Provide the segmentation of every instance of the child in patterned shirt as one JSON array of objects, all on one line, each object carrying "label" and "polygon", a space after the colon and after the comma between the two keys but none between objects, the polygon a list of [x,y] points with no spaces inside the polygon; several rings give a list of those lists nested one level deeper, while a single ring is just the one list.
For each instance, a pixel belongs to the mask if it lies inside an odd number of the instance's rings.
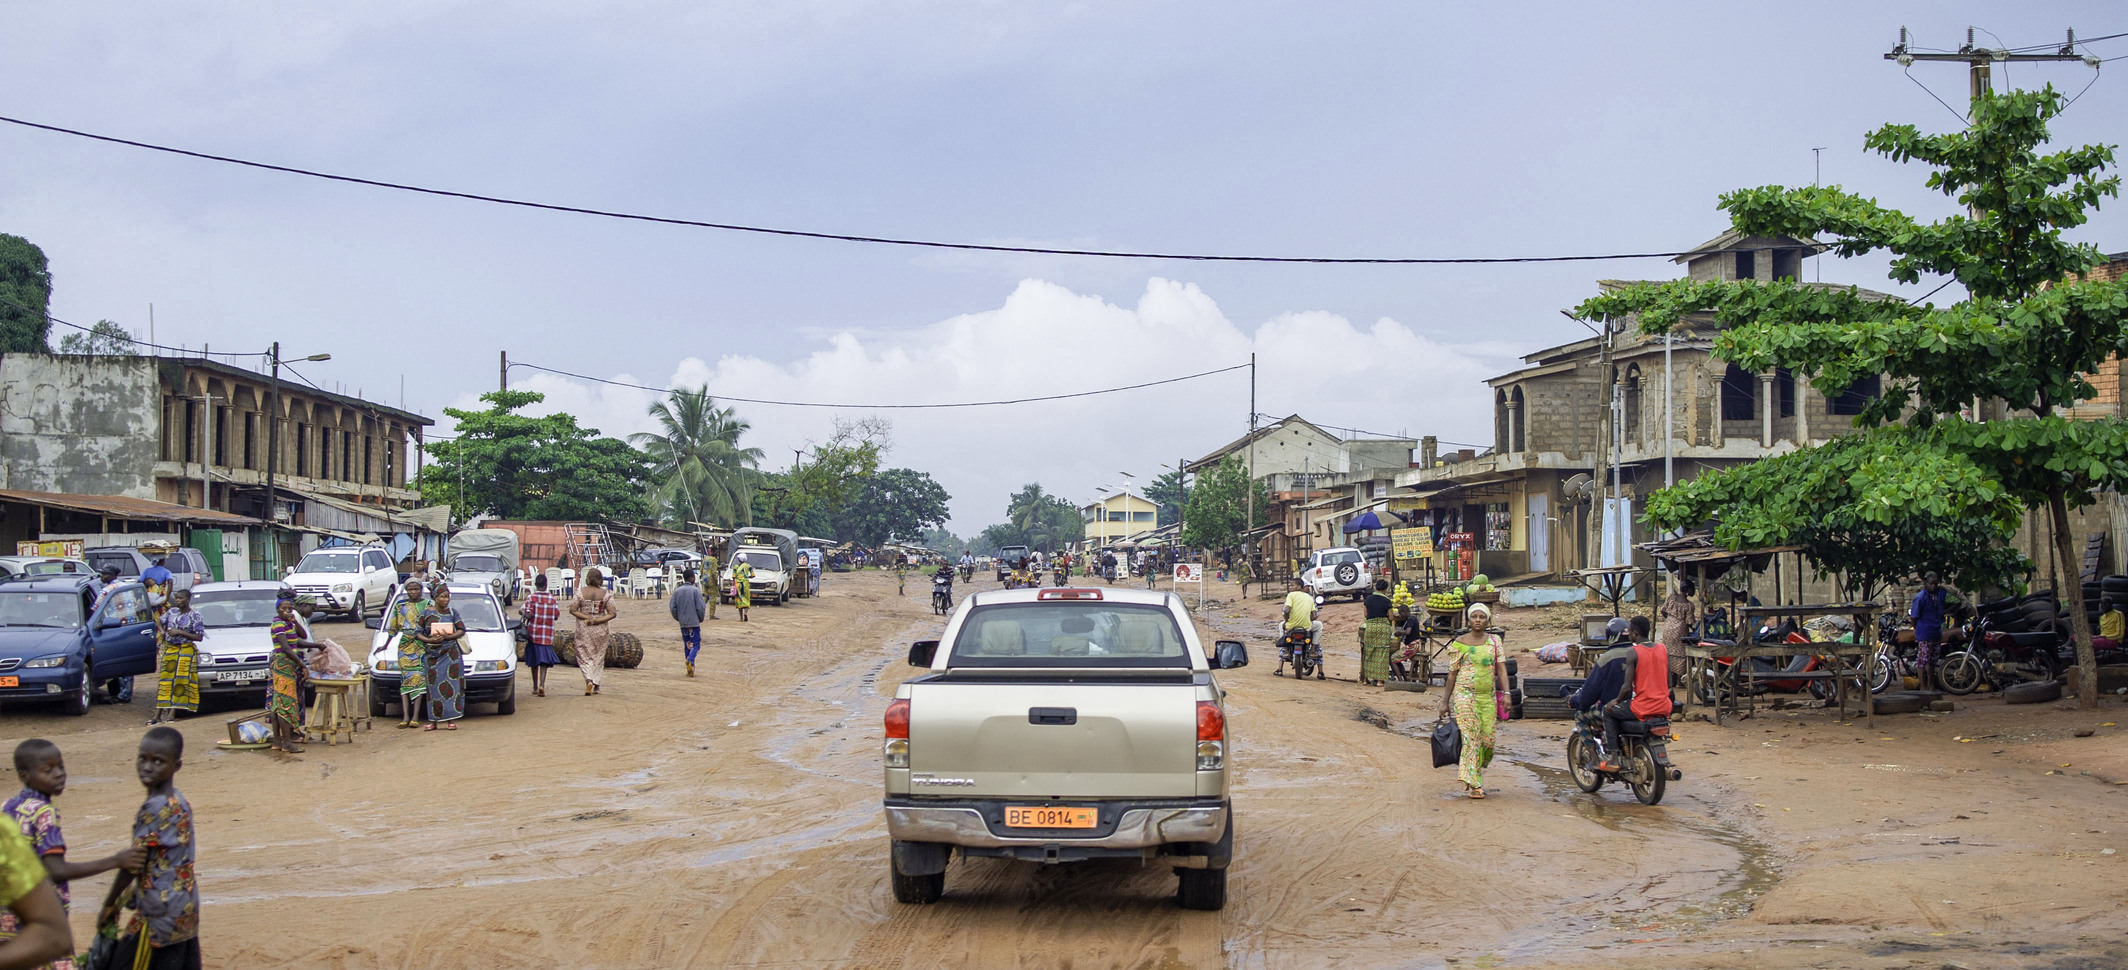
[{"label": "child in patterned shirt", "polygon": [[[47,871],[64,910],[68,905],[68,882],[117,869],[137,870],[145,857],[144,851],[136,847],[94,861],[70,862],[65,857],[66,845],[54,800],[66,789],[67,775],[60,749],[47,739],[34,738],[21,742],[14,751],[14,766],[24,788],[0,806],[0,812],[19,827]],[[20,931],[14,914],[0,911],[0,940],[11,939]],[[47,970],[71,970],[73,963],[70,958],[47,964]]]}]

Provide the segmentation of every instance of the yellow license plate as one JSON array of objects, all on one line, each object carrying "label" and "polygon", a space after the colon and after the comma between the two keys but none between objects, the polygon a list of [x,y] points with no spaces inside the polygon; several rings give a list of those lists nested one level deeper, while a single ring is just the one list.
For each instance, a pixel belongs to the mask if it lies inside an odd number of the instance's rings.
[{"label": "yellow license plate", "polygon": [[10,676],[0,676],[0,687],[15,687],[19,686],[19,676],[8,675]]},{"label": "yellow license plate", "polygon": [[1008,806],[1005,811],[1005,822],[1008,827],[1039,828],[1094,828],[1097,823],[1097,809],[1088,807],[1048,807]]}]

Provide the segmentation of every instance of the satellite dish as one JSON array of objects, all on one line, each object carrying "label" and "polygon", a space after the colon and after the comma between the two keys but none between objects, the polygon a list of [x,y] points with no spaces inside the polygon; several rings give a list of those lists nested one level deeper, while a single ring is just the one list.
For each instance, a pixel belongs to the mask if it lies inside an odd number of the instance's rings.
[{"label": "satellite dish", "polygon": [[1591,476],[1585,473],[1577,473],[1562,482],[1562,490],[1569,496],[1577,500],[1586,500],[1593,494],[1595,482]]}]

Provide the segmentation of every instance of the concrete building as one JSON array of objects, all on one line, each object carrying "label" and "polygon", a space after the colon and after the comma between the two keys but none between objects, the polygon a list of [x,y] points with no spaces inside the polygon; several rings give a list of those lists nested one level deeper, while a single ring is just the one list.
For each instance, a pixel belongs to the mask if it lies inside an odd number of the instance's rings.
[{"label": "concrete building", "polygon": [[273,536],[259,536],[247,551],[253,576],[268,577],[323,536],[358,534],[335,526],[387,526],[420,503],[410,486],[424,429],[435,422],[419,414],[282,380],[277,403],[265,374],[203,358],[18,354],[0,355],[0,489],[126,497],[267,520],[266,472],[270,435],[277,435]]},{"label": "concrete building", "polygon": [[1231,454],[1247,467],[1252,460],[1255,479],[1265,482],[1271,494],[1268,521],[1271,527],[1259,540],[1256,552],[1270,577],[1291,575],[1310,550],[1321,547],[1313,512],[1303,507],[1349,493],[1354,502],[1343,508],[1357,515],[1362,491],[1372,501],[1373,481],[1382,481],[1385,492],[1396,475],[1411,469],[1418,439],[1365,436],[1343,438],[1296,415],[1280,419],[1228,443],[1185,466],[1185,471],[1196,476],[1210,471]]},{"label": "concrete building", "polygon": [[1098,548],[1133,535],[1156,529],[1158,503],[1130,491],[1119,491],[1080,507],[1085,530],[1085,542],[1089,548]]},{"label": "concrete building", "polygon": [[[1637,519],[1640,496],[1664,486],[1666,454],[1678,482],[1852,431],[1852,417],[1881,392],[1876,377],[1849,388],[1816,388],[1783,368],[1754,374],[1713,356],[1718,327],[1709,314],[1690,318],[1668,339],[1641,335],[1636,320],[1613,321],[1610,339],[1594,335],[1526,355],[1522,367],[1487,381],[1494,398],[1493,448],[1481,456],[1465,451],[1442,459],[1427,446],[1421,466],[1395,478],[1405,493],[1390,508],[1413,511],[1438,534],[1468,534],[1477,549],[1476,570],[1499,580],[1559,576],[1569,570],[1626,561],[1651,564],[1631,546],[1653,538]],[[1817,243],[1789,237],[1748,237],[1730,231],[1677,258],[1689,279],[1795,279]],[[1630,285],[1621,281],[1601,281],[1606,292]],[[1664,409],[1666,375],[1669,382],[1669,410]],[[1861,289],[1865,297],[1883,299],[1886,295]],[[1614,463],[1619,486],[1610,483]]]}]

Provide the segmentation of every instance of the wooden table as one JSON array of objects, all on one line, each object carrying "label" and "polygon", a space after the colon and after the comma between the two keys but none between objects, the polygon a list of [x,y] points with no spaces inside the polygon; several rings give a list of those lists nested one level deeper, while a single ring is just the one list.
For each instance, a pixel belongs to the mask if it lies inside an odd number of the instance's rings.
[{"label": "wooden table", "polygon": [[311,740],[323,740],[330,744],[336,744],[343,733],[350,744],[357,727],[366,728],[370,726],[367,697],[367,678],[332,679],[313,677],[309,682],[316,693],[304,729]]},{"label": "wooden table", "polygon": [[[1714,646],[1695,642],[1685,647],[1684,700],[1678,712],[1681,718],[1705,692],[1713,698],[1714,721],[1719,726],[1725,713],[1734,713],[1753,700],[1746,694],[1753,680],[1828,679],[1833,682],[1839,711],[1846,714],[1850,684],[1860,688],[1860,711],[1869,726],[1874,727],[1874,698],[1866,686],[1874,681],[1874,667],[1879,661],[1877,647],[1870,642],[1870,620],[1882,607],[1869,603],[1847,603],[1745,608],[1739,611],[1739,620],[1769,616],[1846,615],[1853,618],[1857,642],[1823,641],[1792,643],[1777,641],[1739,642],[1733,646]],[[1755,657],[1789,659],[1801,656],[1819,656],[1829,660],[1829,669],[1797,673],[1754,671],[1747,661]],[[1756,623],[1738,623],[1741,628],[1756,628]],[[1733,660],[1725,666],[1719,660]]]}]

